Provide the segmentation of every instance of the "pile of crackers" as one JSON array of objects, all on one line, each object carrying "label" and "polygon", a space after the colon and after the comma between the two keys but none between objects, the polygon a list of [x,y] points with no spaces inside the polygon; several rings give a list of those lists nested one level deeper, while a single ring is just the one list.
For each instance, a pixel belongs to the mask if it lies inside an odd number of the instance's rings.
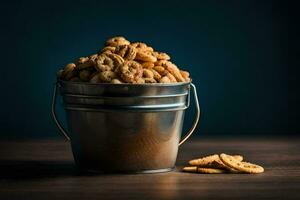
[{"label": "pile of crackers", "polygon": [[87,56],[81,57],[73,62],[66,65],[63,69],[59,70],[57,74],[58,78],[65,81],[97,83],[106,83],[119,84],[123,83],[142,84],[165,83],[190,82],[189,72],[180,69],[171,61],[171,57],[166,53],[157,51],[143,42],[131,42],[122,36],[118,36],[108,39],[105,43],[104,47],[94,54]]},{"label": "pile of crackers", "polygon": [[241,155],[228,155],[224,153],[223,153],[219,155],[218,154],[210,155],[205,157],[194,159],[189,161],[189,166],[183,168],[184,173],[185,172],[200,173],[210,174],[231,173],[243,173],[254,174],[263,173],[265,169],[261,166],[247,162],[243,162],[243,156]]}]

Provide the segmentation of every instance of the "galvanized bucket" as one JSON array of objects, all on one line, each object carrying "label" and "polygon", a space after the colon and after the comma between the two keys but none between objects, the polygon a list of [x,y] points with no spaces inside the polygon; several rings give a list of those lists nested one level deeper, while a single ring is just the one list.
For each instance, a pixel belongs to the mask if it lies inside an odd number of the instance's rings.
[{"label": "galvanized bucket", "polygon": [[[191,83],[159,84],[98,84],[67,82],[58,80],[54,88],[52,103],[52,115],[57,126],[66,139],[71,141],[72,148],[74,159],[80,170],[87,171],[105,172],[138,173],[150,173],[170,171],[174,168],[179,146],[187,140],[196,128],[200,117],[200,109],[195,86]],[[190,129],[186,135],[180,140],[185,110],[190,106],[190,89],[192,89],[196,107],[196,116]],[[57,93],[58,88],[62,97],[63,97],[64,107],[66,111],[69,132],[66,131],[58,120],[55,112]]]}]

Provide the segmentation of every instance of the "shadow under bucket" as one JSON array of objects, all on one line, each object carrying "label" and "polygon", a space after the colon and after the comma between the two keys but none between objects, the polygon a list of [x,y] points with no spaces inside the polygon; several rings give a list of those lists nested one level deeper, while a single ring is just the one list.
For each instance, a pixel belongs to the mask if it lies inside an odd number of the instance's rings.
[{"label": "shadow under bucket", "polygon": [[[178,148],[194,131],[198,123],[200,116],[200,109],[195,86],[191,83],[157,84],[97,84],[69,82],[58,80],[54,88],[52,104],[52,114],[55,122],[59,129],[66,138],[71,141],[72,149],[75,161],[80,170],[87,171],[129,173],[149,173],[169,171],[174,168],[177,156]],[[189,108],[190,98],[190,88],[194,93],[194,98],[197,112],[192,126],[186,135],[180,140],[184,118],[185,109]],[[55,111],[56,97],[58,88],[64,103],[64,107],[66,111],[69,131],[68,134],[58,120]]]}]

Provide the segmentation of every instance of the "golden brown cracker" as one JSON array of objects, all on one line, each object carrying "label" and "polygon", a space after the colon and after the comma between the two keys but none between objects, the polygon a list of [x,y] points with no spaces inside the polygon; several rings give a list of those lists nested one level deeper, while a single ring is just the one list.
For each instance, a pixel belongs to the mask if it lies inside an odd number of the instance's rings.
[{"label": "golden brown cracker", "polygon": [[106,46],[112,46],[114,47],[122,45],[128,45],[131,43],[123,37],[122,36],[118,36],[116,37],[111,38],[106,41]]},{"label": "golden brown cracker", "polygon": [[258,165],[247,162],[245,162],[239,161],[232,156],[223,153],[220,155],[220,159],[221,159],[223,163],[232,168],[241,172],[249,173],[251,174],[255,174],[264,172],[264,168]]},{"label": "golden brown cracker", "polygon": [[221,169],[208,168],[193,166],[187,166],[189,167],[184,167],[182,170],[185,172],[199,173],[210,174],[217,174],[226,173],[226,171]]},{"label": "golden brown cracker", "polygon": [[136,54],[136,55],[135,59],[140,61],[147,62],[156,62],[157,60],[157,58],[151,53],[153,52],[142,50],[138,50]]},{"label": "golden brown cracker", "polygon": [[206,156],[201,158],[190,160],[189,163],[190,165],[199,166],[205,166],[209,164],[218,159],[219,155],[218,157],[218,154],[214,154],[212,155]]}]

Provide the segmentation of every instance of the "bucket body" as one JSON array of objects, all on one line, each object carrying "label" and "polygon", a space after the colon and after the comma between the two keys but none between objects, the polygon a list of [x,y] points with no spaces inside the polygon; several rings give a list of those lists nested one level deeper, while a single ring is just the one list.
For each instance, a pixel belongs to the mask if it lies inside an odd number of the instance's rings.
[{"label": "bucket body", "polygon": [[175,165],[179,143],[181,135],[185,109],[189,106],[189,95],[190,83],[137,85],[131,84],[97,84],[77,83],[58,81],[58,84],[66,112],[73,154],[76,163],[81,170],[88,171],[119,172],[149,172],[170,171]]}]

